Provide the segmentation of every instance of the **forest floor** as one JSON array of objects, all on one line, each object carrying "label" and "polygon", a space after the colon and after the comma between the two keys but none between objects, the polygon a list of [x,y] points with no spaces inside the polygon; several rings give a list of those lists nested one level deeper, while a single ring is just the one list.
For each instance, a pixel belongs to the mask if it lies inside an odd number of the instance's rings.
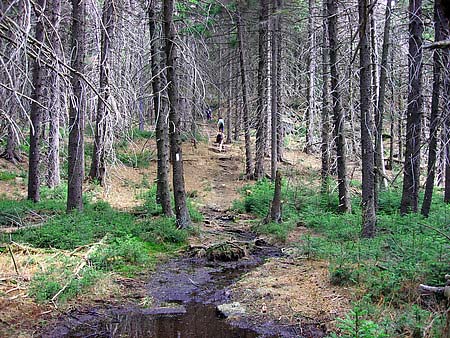
[{"label": "forest floor", "polygon": [[[271,257],[258,266],[244,274],[230,286],[231,300],[240,302],[246,310],[248,318],[259,323],[270,322],[299,325],[311,323],[323,328],[324,332],[334,327],[334,320],[349,311],[352,289],[330,284],[328,261],[318,259],[312,259],[295,255],[295,246],[303,235],[319,236],[298,223],[285,242],[280,242],[270,237],[258,236],[263,240],[281,249],[282,254]],[[197,142],[196,147],[185,141],[183,150],[186,187],[187,192],[203,215],[204,221],[196,224],[197,233],[189,238],[190,247],[208,247],[216,243],[238,240],[238,233],[251,233],[251,225],[256,223],[255,217],[247,214],[237,214],[232,210],[233,202],[240,198],[240,192],[248,182],[242,179],[245,164],[243,141],[227,145],[221,153],[213,143],[215,136],[213,125],[203,125],[201,132],[205,141]],[[38,304],[29,297],[27,288],[33,275],[39,268],[39,264],[28,263],[46,259],[58,253],[50,253],[25,247],[15,247],[14,253],[4,252],[0,254],[0,336],[33,336],[37,327],[44,327],[59,317],[75,309],[85,309],[102,304],[121,304],[132,301],[139,304],[146,301],[148,277],[144,274],[131,279],[117,276],[101,285],[59,307],[54,304]],[[93,194],[93,199],[105,200],[117,209],[128,211],[143,203],[140,197],[148,188],[144,182],[154,182],[157,162],[153,160],[148,168],[133,168],[121,165],[110,168],[107,187],[103,189],[94,185],[87,185],[85,189]],[[289,164],[281,164],[288,181],[320,170],[320,161],[313,156],[287,149],[284,156]],[[26,191],[26,180],[21,176],[9,181],[0,181],[0,195],[6,198],[24,198]],[[155,148],[153,140],[139,140],[129,146],[128,151],[138,153],[147,148]],[[1,171],[23,172],[27,167],[14,167],[1,160]],[[12,257],[20,267],[20,275],[13,278],[15,273]]]}]

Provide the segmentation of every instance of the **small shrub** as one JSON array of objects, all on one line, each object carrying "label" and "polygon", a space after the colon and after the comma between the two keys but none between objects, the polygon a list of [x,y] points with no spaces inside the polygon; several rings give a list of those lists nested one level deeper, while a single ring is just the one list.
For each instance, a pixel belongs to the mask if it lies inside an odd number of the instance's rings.
[{"label": "small shrub", "polygon": [[341,331],[339,337],[335,334],[330,335],[333,338],[337,337],[350,338],[384,338],[388,336],[377,324],[370,320],[364,319],[368,312],[355,308],[348,313],[344,318],[338,318],[337,326]]},{"label": "small shrub", "polygon": [[159,217],[161,218],[145,220],[140,225],[141,233],[140,237],[144,240],[149,242],[164,243],[168,243],[181,244],[186,242],[188,235],[187,231],[183,229],[177,229],[175,218],[171,218]]},{"label": "small shrub", "polygon": [[0,174],[0,181],[6,181],[15,179],[18,175],[16,173],[5,171],[1,171]]},{"label": "small shrub", "polygon": [[155,131],[141,130],[138,128],[132,130],[132,138],[133,140],[142,139],[150,139],[155,137]]},{"label": "small shrub", "polygon": [[148,168],[150,162],[154,157],[154,153],[147,150],[143,150],[143,151],[136,153],[131,153],[125,152],[127,153],[119,152],[117,155],[118,160],[124,164],[125,165],[134,168]]}]

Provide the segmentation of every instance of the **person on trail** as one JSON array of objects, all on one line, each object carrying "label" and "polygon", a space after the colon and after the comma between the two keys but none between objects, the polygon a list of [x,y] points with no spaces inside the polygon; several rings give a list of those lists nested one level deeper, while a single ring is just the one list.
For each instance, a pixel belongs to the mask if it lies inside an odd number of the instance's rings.
[{"label": "person on trail", "polygon": [[223,133],[224,131],[224,121],[222,117],[219,117],[218,122],[218,129],[220,133]]},{"label": "person on trail", "polygon": [[222,152],[223,148],[224,136],[223,132],[219,132],[216,138],[216,143],[218,144],[219,152]]}]

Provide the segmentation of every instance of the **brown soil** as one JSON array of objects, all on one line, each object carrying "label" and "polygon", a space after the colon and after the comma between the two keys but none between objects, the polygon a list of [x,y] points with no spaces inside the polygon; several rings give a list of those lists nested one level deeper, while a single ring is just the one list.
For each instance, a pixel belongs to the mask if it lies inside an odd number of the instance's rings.
[{"label": "brown soil", "polygon": [[[292,323],[314,321],[330,326],[336,317],[346,312],[349,308],[350,290],[329,285],[328,262],[283,257],[271,259],[261,266],[243,277],[233,288],[233,297],[247,308],[250,314],[263,320],[274,321],[279,320]],[[252,217],[248,215],[234,215],[229,210],[233,201],[239,198],[238,190],[248,183],[241,179],[245,164],[243,142],[226,145],[224,152],[219,152],[212,142],[215,135],[214,129],[204,125],[202,131],[210,142],[198,142],[195,149],[190,142],[185,142],[183,150],[186,186],[188,194],[197,196],[196,201],[205,218],[204,222],[200,225],[200,234],[191,239],[191,245],[205,245],[233,238],[232,231],[248,231]],[[28,296],[27,291],[30,276],[39,268],[39,262],[21,270],[22,277],[9,278],[15,274],[11,258],[6,252],[0,255],[0,337],[32,336],[34,329],[39,322],[53,318],[58,313],[52,305],[36,305]],[[147,189],[143,187],[143,180],[153,184],[156,176],[156,161],[152,161],[148,169],[136,169],[120,165],[110,169],[108,173],[108,185],[103,189],[97,186],[87,185],[85,189],[93,191],[95,198],[107,200],[114,208],[129,210],[142,203],[139,195]],[[142,282],[135,280],[117,279],[108,285],[102,286],[100,294],[92,291],[92,296],[80,298],[69,303],[66,307],[81,307],[85,304],[123,301],[125,296],[130,296],[130,290],[136,290],[134,298],[140,301],[146,298]],[[296,181],[310,177],[320,169],[320,160],[297,150],[286,150],[285,157],[288,163],[281,165],[286,177]],[[0,194],[9,198],[22,198],[26,191],[25,181],[17,180],[12,181],[0,181]],[[300,225],[289,237],[284,245],[288,251],[292,242],[298,242],[300,237],[305,234],[315,235]],[[140,141],[133,145],[134,151],[140,151],[144,146],[153,151],[156,147],[155,143]],[[217,218],[236,217],[235,229],[229,229],[225,222],[217,221]],[[0,170],[5,170],[18,172],[21,168],[13,167],[0,159]],[[21,253],[16,257],[19,261],[30,259],[29,255]],[[309,184],[318,184],[308,178]],[[19,289],[11,291],[15,286]]]}]

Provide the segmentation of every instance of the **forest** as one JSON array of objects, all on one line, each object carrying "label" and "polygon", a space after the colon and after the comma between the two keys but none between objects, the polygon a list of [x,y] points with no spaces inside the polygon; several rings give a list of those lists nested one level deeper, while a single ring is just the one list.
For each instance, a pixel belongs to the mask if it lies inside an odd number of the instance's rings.
[{"label": "forest", "polygon": [[385,337],[450,338],[450,0],[1,0],[0,9],[0,337],[315,337],[380,338]]}]

